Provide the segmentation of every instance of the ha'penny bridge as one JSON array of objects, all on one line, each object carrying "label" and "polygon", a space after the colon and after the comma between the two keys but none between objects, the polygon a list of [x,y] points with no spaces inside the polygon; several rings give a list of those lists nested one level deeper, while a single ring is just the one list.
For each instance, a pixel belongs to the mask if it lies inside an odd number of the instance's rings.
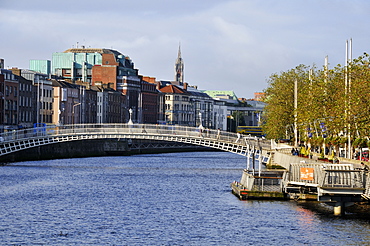
[{"label": "ha'penny bridge", "polygon": [[[166,125],[140,124],[77,124],[71,125],[38,127],[7,132],[0,134],[0,157],[6,156],[32,148],[61,143],[84,140],[109,139],[146,140],[158,142],[166,142],[181,143],[205,147],[238,154],[246,157],[247,167],[244,171],[240,182],[232,183],[233,192],[241,198],[246,198],[257,192],[262,192],[263,196],[267,194],[282,194],[283,198],[305,199],[314,197],[318,201],[333,205],[335,214],[342,214],[345,207],[355,202],[370,201],[370,179],[367,171],[360,167],[350,163],[333,164],[323,163],[313,159],[300,160],[288,154],[284,154],[272,141],[260,138],[243,136],[233,133],[204,128]],[[261,169],[262,163],[270,163],[283,166],[286,170],[269,172]]]},{"label": "ha'penny bridge", "polygon": [[196,127],[191,127],[167,125],[139,124],[74,124],[76,125],[49,126],[32,128],[8,132],[0,134],[0,156],[9,154],[31,148],[46,145],[80,140],[103,139],[133,139],[175,142],[207,147],[246,156],[250,156],[254,155],[264,161],[268,159],[268,153],[266,150],[270,149],[270,141],[255,137],[243,137],[234,133]]}]

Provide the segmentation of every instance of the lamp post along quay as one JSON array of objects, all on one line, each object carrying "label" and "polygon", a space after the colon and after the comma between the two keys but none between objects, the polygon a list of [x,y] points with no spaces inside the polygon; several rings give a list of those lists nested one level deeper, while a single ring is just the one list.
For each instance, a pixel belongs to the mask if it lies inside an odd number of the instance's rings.
[{"label": "lamp post along quay", "polygon": [[73,105],[72,108],[72,125],[76,124],[75,123],[75,107],[81,104],[82,103],[77,103]]}]

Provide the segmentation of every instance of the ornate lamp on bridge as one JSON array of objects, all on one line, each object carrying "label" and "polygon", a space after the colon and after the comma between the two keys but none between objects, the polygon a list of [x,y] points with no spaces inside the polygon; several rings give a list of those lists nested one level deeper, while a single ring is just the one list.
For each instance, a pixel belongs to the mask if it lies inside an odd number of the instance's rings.
[{"label": "ornate lamp on bridge", "polygon": [[199,117],[200,121],[199,128],[202,129],[203,129],[202,122],[202,114],[203,113],[199,112]]},{"label": "ornate lamp on bridge", "polygon": [[128,124],[131,125],[133,124],[132,117],[133,110],[130,108],[129,111],[129,119]]}]

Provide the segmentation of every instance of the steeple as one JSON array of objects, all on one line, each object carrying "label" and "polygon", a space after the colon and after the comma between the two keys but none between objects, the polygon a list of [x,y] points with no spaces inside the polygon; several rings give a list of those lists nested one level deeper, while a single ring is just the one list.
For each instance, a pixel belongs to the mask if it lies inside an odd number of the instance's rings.
[{"label": "steeple", "polygon": [[175,67],[175,81],[180,83],[178,84],[181,85],[184,83],[184,64],[183,60],[181,56],[181,47],[179,43],[179,45],[178,56],[176,60]]}]

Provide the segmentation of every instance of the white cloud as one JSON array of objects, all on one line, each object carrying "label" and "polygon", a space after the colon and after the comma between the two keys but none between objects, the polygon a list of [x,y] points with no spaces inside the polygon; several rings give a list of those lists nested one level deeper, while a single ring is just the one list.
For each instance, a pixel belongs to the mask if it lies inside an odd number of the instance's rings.
[{"label": "white cloud", "polygon": [[0,31],[2,39],[0,49],[0,54],[8,66],[28,67],[29,59],[51,59],[52,53],[64,51],[77,43],[87,46],[113,48],[131,57],[141,74],[155,77],[166,80],[172,80],[174,76],[174,65],[180,41],[185,65],[185,80],[203,89],[235,90],[239,97],[253,97],[253,92],[262,90],[267,86],[266,80],[271,74],[290,69],[300,64],[310,65],[315,63],[320,67],[326,55],[329,55],[329,62],[333,65],[344,62],[344,41],[352,36],[354,43],[354,57],[358,56],[369,49],[369,37],[366,32],[369,21],[370,2],[364,0],[342,1],[264,0],[229,0],[181,0],[177,1],[169,0],[112,0],[103,5],[98,1],[71,0],[57,1],[35,0],[3,0],[0,9]]}]

